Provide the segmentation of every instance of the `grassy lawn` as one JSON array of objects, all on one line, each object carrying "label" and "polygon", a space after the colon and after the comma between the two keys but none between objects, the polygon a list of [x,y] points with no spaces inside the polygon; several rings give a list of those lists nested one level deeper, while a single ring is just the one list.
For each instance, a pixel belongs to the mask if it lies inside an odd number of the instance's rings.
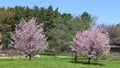
[{"label": "grassy lawn", "polygon": [[42,56],[39,58],[32,58],[32,61],[30,61],[27,59],[0,59],[0,68],[120,68],[120,61],[119,60],[113,61],[107,61],[103,60],[94,62],[94,60],[92,60],[92,64],[90,65],[89,65],[85,63],[87,60],[82,60],[77,63],[73,63],[72,60],[73,59],[66,59],[60,58],[53,56]]}]

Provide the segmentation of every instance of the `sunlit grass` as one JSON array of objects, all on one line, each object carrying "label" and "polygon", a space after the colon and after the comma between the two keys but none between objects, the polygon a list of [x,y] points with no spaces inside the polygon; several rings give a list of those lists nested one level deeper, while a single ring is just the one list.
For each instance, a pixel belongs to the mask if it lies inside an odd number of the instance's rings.
[{"label": "sunlit grass", "polygon": [[8,60],[8,58],[0,59],[0,68],[119,68],[120,66],[120,61],[115,61],[107,60],[109,61],[103,60],[92,60],[91,64],[89,65],[90,64],[86,64],[87,60],[78,59],[80,60],[76,63],[74,63],[72,58],[62,58],[64,57],[60,58],[55,56],[43,56],[43,55],[39,58],[32,58],[32,62],[31,60],[30,62],[28,58],[13,57],[10,58],[12,58],[17,58],[15,59],[11,59],[9,58]]}]

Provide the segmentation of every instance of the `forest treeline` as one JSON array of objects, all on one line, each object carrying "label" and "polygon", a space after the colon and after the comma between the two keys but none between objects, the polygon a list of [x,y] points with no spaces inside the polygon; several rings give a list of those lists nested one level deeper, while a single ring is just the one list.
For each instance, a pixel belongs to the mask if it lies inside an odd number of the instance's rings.
[{"label": "forest treeline", "polygon": [[[55,8],[55,10],[51,5],[47,8],[35,6],[32,8],[19,6],[5,8],[3,7],[0,8],[0,33],[2,36],[2,44],[1,42],[2,49],[6,49],[11,48],[10,40],[12,40],[10,36],[11,33],[14,33],[15,29],[15,25],[19,24],[22,18],[26,20],[28,20],[32,18],[33,17],[35,17],[38,24],[42,23],[43,25],[44,30],[46,37],[47,35],[47,40],[49,44],[49,49],[47,50],[54,51],[69,51],[70,49],[71,42],[77,31],[83,31],[95,25],[96,25],[96,18],[95,16],[91,16],[88,12],[84,12],[81,14],[77,16],[73,16],[72,14],[68,13],[61,13],[59,12],[59,8]],[[105,28],[105,32],[107,30],[109,34],[111,40],[111,44],[115,44],[119,44],[120,34],[120,25],[119,24],[115,25],[97,25]],[[116,42],[117,40],[117,43]]]}]

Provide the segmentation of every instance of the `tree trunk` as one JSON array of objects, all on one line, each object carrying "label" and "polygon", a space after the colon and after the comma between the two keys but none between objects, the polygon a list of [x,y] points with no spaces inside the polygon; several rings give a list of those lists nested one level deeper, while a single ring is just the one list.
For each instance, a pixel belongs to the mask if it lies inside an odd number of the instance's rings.
[{"label": "tree trunk", "polygon": [[90,62],[91,58],[88,58],[88,64],[90,64]]},{"label": "tree trunk", "polygon": [[52,46],[50,44],[49,48],[49,51],[52,51]]},{"label": "tree trunk", "polygon": [[[89,56],[88,57],[88,64],[90,64],[91,57],[92,59],[91,52],[92,50],[88,52]],[[91,47],[91,49],[92,49],[92,48]]]},{"label": "tree trunk", "polygon": [[29,61],[31,61],[32,56],[30,54],[29,57]]},{"label": "tree trunk", "polygon": [[77,62],[77,53],[75,52],[74,62]]}]

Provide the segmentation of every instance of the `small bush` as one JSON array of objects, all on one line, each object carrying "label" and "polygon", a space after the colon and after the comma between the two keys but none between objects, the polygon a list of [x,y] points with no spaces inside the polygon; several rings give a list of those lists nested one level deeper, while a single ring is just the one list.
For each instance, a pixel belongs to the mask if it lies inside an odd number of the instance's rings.
[{"label": "small bush", "polygon": [[41,53],[41,55],[45,55],[54,56],[56,55],[56,52],[50,51],[46,52]]}]

